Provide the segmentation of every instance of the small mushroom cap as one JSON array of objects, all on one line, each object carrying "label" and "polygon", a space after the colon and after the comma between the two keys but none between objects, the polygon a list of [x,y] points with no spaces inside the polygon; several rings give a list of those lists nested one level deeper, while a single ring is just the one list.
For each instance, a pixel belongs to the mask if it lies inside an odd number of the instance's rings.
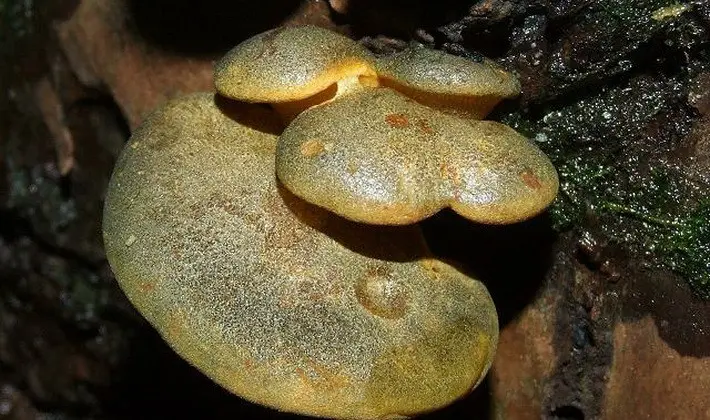
[{"label": "small mushroom cap", "polygon": [[274,29],[255,36],[243,42],[231,50],[215,66],[215,83],[217,91],[224,96],[242,101],[268,103],[285,102],[299,100],[315,95],[342,79],[364,75],[374,76],[373,65],[374,58],[368,50],[354,41],[335,32],[314,26],[293,26]]},{"label": "small mushroom cap", "polygon": [[465,114],[478,119],[482,118],[497,104],[503,99],[517,96],[520,92],[520,84],[516,77],[505,71],[493,62],[484,58],[479,62],[456,56],[422,46],[411,46],[403,51],[378,59],[377,72],[382,84],[396,90],[429,106]]},{"label": "small mushroom cap", "polygon": [[501,123],[459,118],[419,104],[386,87],[366,90],[301,113],[286,129],[279,139],[276,163],[277,173],[284,185],[297,196],[351,220],[367,223],[397,225],[417,222],[446,207],[474,221],[493,224],[513,223],[532,217],[546,208],[556,196],[558,185],[557,173],[549,160],[531,141]]},{"label": "small mushroom cap", "polygon": [[287,411],[325,417],[375,419],[405,416],[441,407],[468,393],[483,378],[491,363],[497,340],[497,317],[491,298],[481,283],[430,257],[417,226],[395,228],[354,224],[303,201],[278,186],[274,174],[275,135],[271,134],[272,117],[244,104],[216,104],[213,95],[202,94],[171,102],[153,114],[134,134],[119,159],[108,189],[104,218],[104,239],[109,262],[124,292],[176,352],[222,386],[249,400]]}]

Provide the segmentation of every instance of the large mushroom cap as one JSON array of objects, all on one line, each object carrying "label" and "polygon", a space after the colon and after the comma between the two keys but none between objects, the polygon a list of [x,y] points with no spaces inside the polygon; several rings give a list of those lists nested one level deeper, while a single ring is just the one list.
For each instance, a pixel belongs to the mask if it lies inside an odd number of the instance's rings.
[{"label": "large mushroom cap", "polygon": [[418,227],[411,226],[398,228],[357,225],[300,200],[277,185],[274,174],[275,135],[270,133],[271,116],[247,105],[216,105],[213,95],[202,94],[171,102],[152,115],[134,134],[118,161],[108,190],[104,218],[104,236],[108,259],[124,292],[176,352],[221,385],[244,398],[283,410],[325,417],[373,419],[408,415],[441,407],[464,395],[482,379],[491,362],[498,337],[495,308],[484,286],[447,265],[429,258]]},{"label": "large mushroom cap", "polygon": [[386,87],[366,90],[303,112],[286,128],[279,140],[276,165],[278,176],[286,187],[300,197],[349,219],[365,223],[399,225],[419,221],[446,207],[450,207],[460,214],[474,221],[494,224],[513,223],[532,217],[545,209],[556,196],[558,185],[557,174],[549,159],[533,144],[520,134],[500,123],[459,118],[419,104]]},{"label": "large mushroom cap", "polygon": [[417,45],[391,55],[380,58],[377,62],[377,72],[383,85],[390,87],[429,106],[451,110],[477,118],[482,118],[502,99],[517,96],[520,92],[520,85],[517,79],[490,60],[483,58],[478,62]]},{"label": "large mushroom cap", "polygon": [[313,26],[292,26],[279,28],[262,33],[247,40],[235,47],[218,62],[215,69],[215,84],[218,92],[227,97],[243,101],[269,103],[296,101],[315,95],[342,79],[364,75],[373,76],[373,56],[368,50],[351,39],[326,29]]}]

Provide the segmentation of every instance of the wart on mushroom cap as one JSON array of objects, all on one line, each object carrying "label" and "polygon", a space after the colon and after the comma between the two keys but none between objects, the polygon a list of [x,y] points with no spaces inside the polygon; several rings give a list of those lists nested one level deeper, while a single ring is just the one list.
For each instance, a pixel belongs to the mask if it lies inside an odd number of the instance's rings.
[{"label": "wart on mushroom cap", "polygon": [[278,187],[274,175],[273,157],[276,141],[273,118],[261,109],[232,103],[217,105],[212,94],[202,94],[171,102],[153,114],[134,134],[119,159],[108,189],[104,218],[104,237],[108,259],[124,292],[176,352],[221,385],[244,398],[283,410],[325,417],[374,419],[430,411],[463,396],[482,379],[491,363],[497,340],[497,319],[493,303],[482,284],[429,257],[417,226],[398,228],[356,225],[305,202]]},{"label": "wart on mushroom cap", "polygon": [[277,174],[286,187],[300,197],[349,219],[365,223],[398,225],[417,222],[448,206],[471,220],[493,224],[512,223],[532,217],[548,206],[557,193],[558,183],[556,171],[545,155],[534,145],[515,131],[499,123],[458,118],[421,105],[387,88],[365,90],[303,112],[284,131],[278,143],[276,164]]}]

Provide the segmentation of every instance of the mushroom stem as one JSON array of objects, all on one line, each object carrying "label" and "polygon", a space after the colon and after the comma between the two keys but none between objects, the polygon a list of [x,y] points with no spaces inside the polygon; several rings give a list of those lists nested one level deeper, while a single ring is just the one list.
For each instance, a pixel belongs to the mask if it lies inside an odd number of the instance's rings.
[{"label": "mushroom stem", "polygon": [[380,84],[379,80],[376,75],[355,75],[339,80],[337,83],[337,91],[334,99],[346,95],[358,92],[366,88],[371,88],[378,87]]},{"label": "mushroom stem", "polygon": [[338,90],[338,84],[332,84],[332,85],[312,96],[299,100],[273,103],[272,106],[284,124],[287,125],[299,114],[305,110],[314,106],[329,102],[336,97]]},{"label": "mushroom stem", "polygon": [[340,97],[352,94],[365,89],[379,87],[380,81],[375,74],[370,71],[362,73],[350,75],[342,78],[325,89],[316,94],[300,100],[274,103],[272,105],[284,124],[288,125],[294,118],[302,112],[310,108],[330,102]]}]

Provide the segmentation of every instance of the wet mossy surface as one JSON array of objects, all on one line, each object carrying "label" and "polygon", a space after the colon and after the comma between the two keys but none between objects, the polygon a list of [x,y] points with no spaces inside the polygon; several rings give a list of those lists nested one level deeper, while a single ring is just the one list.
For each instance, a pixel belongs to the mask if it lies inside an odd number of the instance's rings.
[{"label": "wet mossy surface", "polygon": [[697,296],[704,299],[710,299],[710,203],[706,197],[709,187],[707,177],[697,176],[687,169],[688,151],[683,139],[690,133],[699,113],[689,102],[692,81],[709,66],[707,17],[699,5],[659,1],[605,1],[588,7],[586,12],[577,16],[569,30],[574,33],[584,27],[584,43],[564,44],[552,54],[549,65],[548,95],[529,99],[528,108],[503,115],[502,119],[534,139],[556,164],[561,180],[561,193],[551,210],[554,227],[561,231],[574,229],[584,236],[586,231],[602,234],[606,240],[622,245],[636,257],[650,264],[671,269],[685,278]]}]

